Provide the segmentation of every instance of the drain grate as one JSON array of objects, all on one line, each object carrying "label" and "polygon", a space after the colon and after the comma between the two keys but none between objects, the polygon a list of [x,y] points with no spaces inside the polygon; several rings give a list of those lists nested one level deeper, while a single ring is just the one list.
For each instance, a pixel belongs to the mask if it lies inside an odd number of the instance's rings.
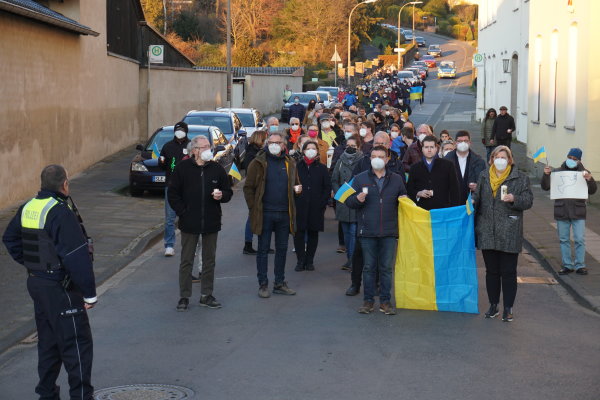
[{"label": "drain grate", "polygon": [[135,385],[127,385],[101,389],[94,392],[94,400],[173,400],[192,399],[194,392],[190,389],[178,386],[158,384],[139,384]]}]

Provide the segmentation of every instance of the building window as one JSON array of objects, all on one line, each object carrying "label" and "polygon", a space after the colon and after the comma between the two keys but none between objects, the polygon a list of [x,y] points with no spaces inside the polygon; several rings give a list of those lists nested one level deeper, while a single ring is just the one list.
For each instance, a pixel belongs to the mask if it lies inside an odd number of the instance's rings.
[{"label": "building window", "polygon": [[569,28],[568,41],[568,78],[570,84],[567,85],[567,100],[566,127],[575,128],[576,104],[577,72],[577,63],[578,55],[577,50],[578,38],[577,23],[574,22]]},{"label": "building window", "polygon": [[541,95],[540,91],[541,87],[541,78],[542,56],[542,46],[543,44],[541,35],[538,35],[535,40],[535,49],[534,47],[535,55],[535,61],[533,66],[534,70],[533,92],[534,104],[533,103],[534,108],[532,114],[535,121],[540,122],[540,109]]},{"label": "building window", "polygon": [[551,34],[550,47],[550,57],[548,79],[548,91],[547,95],[548,117],[548,124],[556,124],[556,108],[557,86],[558,51],[558,43],[559,39],[558,34],[558,30],[555,29]]}]

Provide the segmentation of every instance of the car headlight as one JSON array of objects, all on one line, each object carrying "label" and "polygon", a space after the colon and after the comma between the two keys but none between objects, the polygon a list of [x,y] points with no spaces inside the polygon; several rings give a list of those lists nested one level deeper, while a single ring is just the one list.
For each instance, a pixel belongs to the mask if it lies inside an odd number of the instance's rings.
[{"label": "car headlight", "polygon": [[146,166],[142,163],[137,162],[133,162],[131,165],[131,171],[144,172],[148,172],[148,170]]}]

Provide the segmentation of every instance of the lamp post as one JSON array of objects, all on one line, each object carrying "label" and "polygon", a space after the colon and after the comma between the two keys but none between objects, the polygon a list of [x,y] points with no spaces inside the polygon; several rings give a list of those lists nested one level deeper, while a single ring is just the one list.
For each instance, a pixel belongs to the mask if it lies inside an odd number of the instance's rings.
[{"label": "lamp post", "polygon": [[232,47],[231,38],[231,0],[228,0],[227,3],[226,30],[227,34],[226,43],[226,70],[227,78],[226,95],[227,107],[230,108],[232,107],[232,52],[231,45]]},{"label": "lamp post", "polygon": [[[401,17],[401,13],[403,8],[408,5],[412,4],[413,6],[413,13],[414,11],[414,5],[417,4],[421,4],[424,2],[420,1],[413,1],[415,2],[410,2],[405,4],[401,7],[399,12],[398,15],[398,29],[397,36],[398,48],[400,48],[400,43]],[[400,52],[398,52],[398,62],[397,60],[398,66],[398,71],[400,68]],[[413,27],[413,41],[414,39],[414,25]],[[413,23],[414,21],[414,16],[413,18]]]},{"label": "lamp post", "polygon": [[413,5],[412,16],[412,29],[413,34],[412,36],[413,38],[412,41],[414,47],[415,39],[415,21],[414,16],[415,8],[415,4],[422,3],[422,1],[420,2],[414,2],[408,3]]},{"label": "lamp post", "polygon": [[350,74],[349,74],[351,59],[351,17],[354,10],[359,6],[363,4],[373,3],[379,0],[367,0],[359,3],[354,6],[349,15],[348,24],[348,47],[347,51],[348,55],[347,60],[347,66],[346,70],[347,80],[348,85],[350,85]]}]

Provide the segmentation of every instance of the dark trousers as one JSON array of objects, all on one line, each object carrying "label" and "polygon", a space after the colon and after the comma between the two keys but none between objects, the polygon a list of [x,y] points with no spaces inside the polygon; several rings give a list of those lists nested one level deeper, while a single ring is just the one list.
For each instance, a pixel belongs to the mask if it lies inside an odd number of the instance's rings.
[{"label": "dark trousers", "polygon": [[[297,256],[298,264],[307,265],[312,265],[314,262],[314,258],[318,245],[319,231],[311,231],[297,230],[297,231],[294,237],[294,244]],[[305,242],[306,237],[308,240]]]},{"label": "dark trousers", "polygon": [[42,400],[52,400],[59,399],[59,389],[55,384],[63,364],[68,375],[70,399],[92,400],[94,390],[91,384],[91,377],[93,354],[93,345],[90,325],[81,293],[71,290],[65,290],[59,282],[37,277],[29,276],[27,282],[27,287],[34,304],[35,318],[38,335],[38,368],[39,382],[35,390]]},{"label": "dark trousers", "polygon": [[503,293],[503,303],[504,307],[513,307],[517,291],[517,273],[516,273],[518,257],[518,253],[510,253],[494,250],[482,250],[482,253],[486,268],[486,287],[490,304],[499,304],[501,290]]},{"label": "dark trousers", "polygon": [[345,246],[344,234],[343,231],[341,223],[342,222],[338,222],[338,240],[339,246]]},{"label": "dark trousers", "polygon": [[363,268],[363,262],[364,264],[362,247],[360,243],[357,238],[356,243],[352,257],[352,262],[351,281],[352,286],[357,286],[355,287],[360,288],[362,280]]},{"label": "dark trousers", "polygon": [[511,148],[512,138],[513,137],[508,137],[510,138],[504,139],[499,140],[501,139],[496,140],[496,146],[498,146],[503,145],[508,147]]},{"label": "dark trousers", "polygon": [[[284,282],[285,278],[285,271],[286,255],[288,244],[288,237],[290,233],[290,219],[287,211],[263,211],[263,227],[262,232],[258,239],[258,246],[256,262],[257,262],[257,276],[259,285],[268,285],[268,253],[271,241],[271,237],[273,232],[275,233],[275,259],[274,264],[275,284],[280,284]],[[304,236],[300,236],[304,241]]]},{"label": "dark trousers", "polygon": [[[180,297],[185,298],[191,297],[192,293],[192,272],[194,259],[197,245],[201,235],[181,232],[182,247],[179,274]],[[202,234],[202,254],[201,295],[212,295],[214,287],[214,274],[216,262],[216,253],[218,232]]]}]

